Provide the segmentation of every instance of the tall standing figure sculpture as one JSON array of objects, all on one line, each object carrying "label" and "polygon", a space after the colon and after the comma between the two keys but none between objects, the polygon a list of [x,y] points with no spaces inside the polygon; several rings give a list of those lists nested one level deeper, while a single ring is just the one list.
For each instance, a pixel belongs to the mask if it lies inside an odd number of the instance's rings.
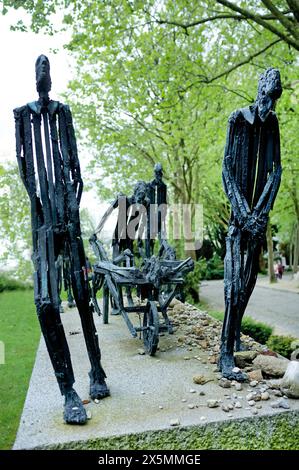
[{"label": "tall standing figure sculpture", "polygon": [[47,57],[41,54],[36,61],[36,83],[39,99],[14,110],[16,129],[16,153],[21,177],[30,198],[33,248],[34,278],[34,296],[37,313],[41,328],[60,389],[65,398],[64,411],[64,419],[66,423],[82,424],[86,422],[87,416],[81,400],[74,389],[74,377],[69,350],[59,312],[59,302],[58,281],[55,263],[59,255],[65,256],[67,252],[70,264],[70,274],[73,293],[80,316],[91,367],[90,374],[90,395],[92,399],[100,399],[110,394],[105,381],[105,373],[101,365],[101,356],[96,329],[94,324],[87,277],[86,262],[80,227],[79,207],[83,186],[71,113],[69,107],[57,101],[50,100],[48,94],[51,88],[50,65]]},{"label": "tall standing figure sculpture", "polygon": [[229,119],[226,145],[223,164],[223,180],[224,188],[231,205],[231,214],[226,241],[225,274],[224,286],[225,296],[225,315],[222,333],[219,366],[223,376],[232,379],[243,381],[247,377],[243,373],[234,371],[234,345],[237,351],[241,349],[240,334],[242,318],[256,282],[259,263],[259,255],[265,234],[269,213],[273,205],[281,181],[280,140],[277,116],[273,110],[276,102],[281,96],[282,90],[279,71],[270,67],[259,79],[257,99],[253,105],[233,112]]}]

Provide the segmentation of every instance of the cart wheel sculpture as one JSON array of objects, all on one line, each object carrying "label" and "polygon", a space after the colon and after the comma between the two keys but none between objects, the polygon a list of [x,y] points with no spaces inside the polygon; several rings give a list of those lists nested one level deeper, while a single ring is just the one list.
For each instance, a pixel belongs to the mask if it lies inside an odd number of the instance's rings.
[{"label": "cart wheel sculpture", "polygon": [[157,350],[159,339],[159,316],[158,312],[157,307],[154,301],[149,301],[147,306],[148,306],[147,310],[144,314],[143,321],[143,327],[145,328],[143,331],[143,340],[144,344],[145,352],[151,356],[154,356]]}]

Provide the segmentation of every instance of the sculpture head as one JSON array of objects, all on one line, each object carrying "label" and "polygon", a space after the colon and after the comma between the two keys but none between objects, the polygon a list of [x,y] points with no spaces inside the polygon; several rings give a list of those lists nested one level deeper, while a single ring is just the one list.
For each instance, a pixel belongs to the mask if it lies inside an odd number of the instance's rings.
[{"label": "sculpture head", "polygon": [[157,182],[161,182],[162,180],[163,175],[163,171],[161,163],[157,163],[156,165],[155,163],[154,171],[155,175],[155,179]]},{"label": "sculpture head", "polygon": [[147,193],[148,193],[148,188],[147,184],[143,181],[138,181],[135,186],[134,191],[134,199],[137,204],[141,204],[142,205],[147,206],[147,205],[149,201]]},{"label": "sculpture head", "polygon": [[256,101],[259,116],[262,122],[264,122],[268,116],[271,110],[273,110],[276,102],[280,97],[282,93],[282,89],[280,76],[280,72],[276,69],[272,68],[268,68],[260,77],[258,85],[258,93]]},{"label": "sculpture head", "polygon": [[44,55],[40,55],[37,59],[35,64],[36,80],[36,88],[39,94],[44,96],[48,94],[51,89],[50,65],[48,58]]}]

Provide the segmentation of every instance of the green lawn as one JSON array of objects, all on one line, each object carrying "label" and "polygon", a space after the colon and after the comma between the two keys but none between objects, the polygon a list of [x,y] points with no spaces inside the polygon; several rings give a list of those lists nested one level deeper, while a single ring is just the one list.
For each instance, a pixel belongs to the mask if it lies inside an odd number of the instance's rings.
[{"label": "green lawn", "polygon": [[30,378],[40,334],[40,330],[34,306],[32,290],[21,290],[19,291],[4,292],[0,294],[0,339],[5,345],[5,364],[0,364],[0,449],[8,449],[12,447],[18,427],[19,422]]}]

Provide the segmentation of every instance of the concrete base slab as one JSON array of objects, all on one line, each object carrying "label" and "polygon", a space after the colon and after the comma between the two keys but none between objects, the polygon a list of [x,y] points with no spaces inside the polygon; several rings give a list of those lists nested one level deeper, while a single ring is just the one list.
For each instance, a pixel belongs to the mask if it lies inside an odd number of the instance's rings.
[{"label": "concrete base slab", "polygon": [[[39,447],[58,446],[68,447],[68,443],[86,441],[130,434],[170,429],[171,420],[178,420],[179,425],[183,427],[198,425],[202,426],[213,422],[238,420],[244,418],[252,418],[252,412],[245,398],[250,386],[245,384],[242,391],[236,393],[234,388],[226,389],[219,387],[215,374],[215,366],[196,359],[197,354],[204,355],[202,350],[193,348],[192,352],[184,347],[178,347],[177,339],[178,331],[173,335],[166,334],[160,338],[160,349],[154,357],[139,354],[137,350],[143,346],[142,340],[132,338],[122,318],[118,316],[111,316],[109,325],[102,325],[101,319],[95,316],[102,352],[102,363],[108,377],[107,381],[112,395],[96,404],[92,402],[85,406],[91,412],[92,418],[85,426],[71,426],[63,423],[63,398],[60,394],[47,353],[44,341],[41,339],[15,443],[13,449],[31,449]],[[76,381],[75,388],[82,400],[88,399],[88,378],[89,364],[78,313],[76,309],[66,310],[62,317],[71,352]],[[234,391],[243,406],[228,413],[219,408],[207,408],[207,399],[218,399],[225,403],[233,402]],[[258,411],[258,416],[284,414],[289,411],[278,409],[272,409],[268,400]],[[212,380],[204,385],[194,385],[192,377],[199,374],[206,376]],[[292,412],[299,410],[299,400],[289,400]],[[136,315],[135,324],[139,323]],[[205,392],[204,397],[199,392]]]}]

